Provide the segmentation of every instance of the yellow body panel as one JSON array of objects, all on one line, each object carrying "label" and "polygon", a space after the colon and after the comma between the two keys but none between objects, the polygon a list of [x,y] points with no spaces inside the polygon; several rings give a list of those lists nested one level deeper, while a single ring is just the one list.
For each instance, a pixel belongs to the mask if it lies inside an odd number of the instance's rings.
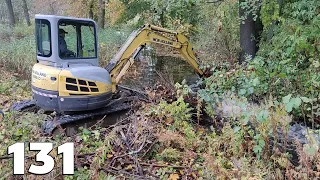
[{"label": "yellow body panel", "polygon": [[[85,79],[80,79],[75,77],[67,70],[62,70],[59,76],[59,96],[63,96],[82,95],[89,95],[91,96],[103,94],[109,92],[111,92],[111,84],[106,84],[99,82],[87,80]],[[69,90],[67,89],[67,85],[69,85],[75,87],[77,88],[74,90]],[[70,78],[75,80],[75,82],[73,83],[67,82],[67,78]],[[94,88],[99,90],[96,92],[92,92],[92,88],[93,90]],[[81,80],[86,83],[85,84],[85,85],[80,83]],[[94,85],[90,85],[89,82],[96,84]],[[84,91],[80,89],[88,90],[89,91]]]},{"label": "yellow body panel", "polygon": [[51,91],[58,91],[58,78],[59,74],[61,71],[61,69],[56,68],[44,65],[39,64],[35,64],[32,69],[32,85],[38,88]]},{"label": "yellow body panel", "polygon": [[[53,91],[59,92],[59,96],[83,95],[91,95],[91,96],[103,94],[109,92],[111,92],[111,85],[109,84],[105,84],[101,82],[92,81],[84,79],[81,79],[77,78],[72,75],[70,71],[52,67],[36,63],[33,67],[32,72],[32,84],[33,86],[44,90]],[[72,86],[76,86],[78,88],[75,90],[67,90],[67,84],[68,84]],[[76,83],[68,83],[66,79],[68,78],[73,79],[74,79]],[[79,84],[80,79],[86,83],[86,85]],[[96,84],[93,86],[88,83],[90,82]],[[82,89],[89,90],[85,92],[80,90]],[[92,92],[92,88],[97,90],[95,91],[97,92]]]}]

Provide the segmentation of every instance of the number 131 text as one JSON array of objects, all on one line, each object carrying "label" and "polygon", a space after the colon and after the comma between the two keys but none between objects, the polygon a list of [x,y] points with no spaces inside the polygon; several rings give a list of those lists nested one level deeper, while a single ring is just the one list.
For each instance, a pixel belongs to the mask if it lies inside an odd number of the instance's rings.
[{"label": "number 131 text", "polygon": [[[54,166],[54,160],[49,154],[53,148],[53,143],[30,143],[29,150],[32,151],[39,151],[36,156],[36,162],[42,162],[43,164],[42,166],[38,166],[32,164],[27,172],[34,174],[41,175],[49,173],[53,170]],[[25,147],[24,143],[16,143],[8,147],[8,154],[13,154],[13,175],[20,175],[24,174],[25,170]],[[74,174],[74,143],[65,143],[65,144],[58,146],[58,154],[63,154],[63,175],[70,174]]]}]

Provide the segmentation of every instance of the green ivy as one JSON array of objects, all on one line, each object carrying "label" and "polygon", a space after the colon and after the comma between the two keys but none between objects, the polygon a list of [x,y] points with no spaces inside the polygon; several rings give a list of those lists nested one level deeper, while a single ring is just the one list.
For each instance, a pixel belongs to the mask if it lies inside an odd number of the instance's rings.
[{"label": "green ivy", "polygon": [[280,16],[280,7],[277,1],[278,0],[264,0],[261,9],[261,19],[263,24],[265,28],[267,28],[271,25],[273,21],[279,21],[281,19]]}]

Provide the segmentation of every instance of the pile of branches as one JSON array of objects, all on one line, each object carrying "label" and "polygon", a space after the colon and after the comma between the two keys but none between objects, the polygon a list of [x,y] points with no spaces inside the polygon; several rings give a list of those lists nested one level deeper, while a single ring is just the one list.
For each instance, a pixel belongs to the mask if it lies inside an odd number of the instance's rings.
[{"label": "pile of branches", "polygon": [[[102,128],[100,131],[100,138],[105,140],[104,144],[105,146],[98,149],[93,153],[78,154],[76,160],[76,168],[80,168],[86,166],[95,171],[98,177],[99,171],[103,171],[109,174],[112,174],[116,176],[129,177],[135,179],[157,179],[161,178],[156,173],[157,169],[166,167],[180,170],[191,171],[192,168],[188,166],[180,166],[175,164],[171,165],[158,162],[153,158],[155,151],[155,145],[159,143],[157,135],[163,128],[163,123],[156,119],[154,119],[147,115],[144,110],[136,110],[126,118],[115,124],[106,128]],[[150,101],[154,103],[160,99],[171,101],[175,98],[175,93],[173,89],[167,89],[159,84],[151,90],[147,92]],[[143,103],[139,102],[142,108],[150,106],[150,103]]]},{"label": "pile of branches", "polygon": [[[116,175],[122,174],[125,176],[129,176],[135,178],[143,179],[146,177],[150,177],[154,176],[151,171],[145,168],[147,164],[141,163],[141,159],[145,157],[156,142],[156,138],[153,136],[154,128],[147,120],[139,115],[131,115],[130,117],[126,118],[120,122],[107,128],[101,129],[101,135],[105,140],[105,146],[98,149],[93,153],[78,155],[77,162],[76,160],[77,167],[82,167],[87,166],[98,171],[104,171]],[[108,143],[111,146],[107,147]]]}]

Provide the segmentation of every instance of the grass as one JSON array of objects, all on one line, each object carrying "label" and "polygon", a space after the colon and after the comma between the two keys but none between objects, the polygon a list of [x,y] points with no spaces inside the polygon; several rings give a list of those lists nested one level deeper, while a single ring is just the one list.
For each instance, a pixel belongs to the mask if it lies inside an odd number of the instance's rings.
[{"label": "grass", "polygon": [[29,81],[27,80],[21,80],[19,74],[10,72],[5,70],[4,68],[0,66],[0,70],[1,74],[0,79],[0,109],[2,109],[7,110],[12,103],[18,101],[28,99],[31,97],[31,89],[29,86]]},{"label": "grass", "polygon": [[33,27],[21,26],[17,26],[12,32],[10,29],[3,26],[0,26],[1,29],[0,36],[2,42],[0,46],[0,63],[7,69],[11,69],[16,71],[25,75],[30,75],[31,69],[34,62],[36,62],[35,55],[35,41],[33,37]]}]

